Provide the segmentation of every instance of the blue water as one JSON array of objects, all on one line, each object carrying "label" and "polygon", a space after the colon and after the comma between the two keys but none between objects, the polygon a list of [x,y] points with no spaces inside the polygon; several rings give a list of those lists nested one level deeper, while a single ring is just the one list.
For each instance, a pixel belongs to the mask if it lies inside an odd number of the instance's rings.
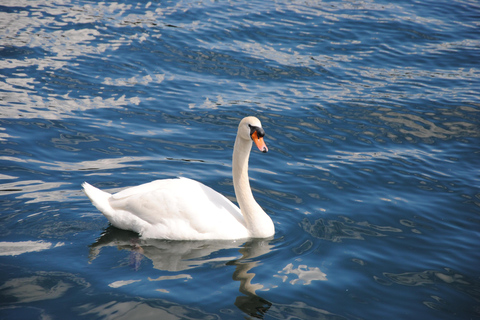
[{"label": "blue water", "polygon": [[[123,2],[6,0],[0,4],[0,319],[480,319],[480,6],[477,1],[207,1]],[[197,179],[234,200],[231,176],[231,155],[238,122],[245,115],[255,115],[263,121],[269,153],[251,152],[250,179],[257,200],[277,226],[274,239],[230,242],[182,242],[139,239],[137,234],[112,228],[81,191],[80,185],[84,180],[111,192],[156,179],[184,176]]]}]

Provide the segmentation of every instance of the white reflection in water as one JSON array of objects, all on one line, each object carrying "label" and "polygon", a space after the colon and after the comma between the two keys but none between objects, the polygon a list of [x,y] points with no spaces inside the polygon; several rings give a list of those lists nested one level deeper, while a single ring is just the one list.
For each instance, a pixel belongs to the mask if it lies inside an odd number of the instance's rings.
[{"label": "white reflection in water", "polygon": [[89,161],[73,162],[64,162],[60,161],[50,162],[45,162],[45,165],[40,166],[42,169],[56,171],[102,171],[122,168],[129,167],[137,167],[141,166],[144,161],[158,160],[160,158],[145,156],[141,157],[123,156],[125,157],[113,158],[104,158],[96,160]]},{"label": "white reflection in water", "polygon": [[85,111],[91,109],[108,108],[123,107],[129,104],[133,104],[138,105],[140,101],[137,97],[125,98],[125,95],[118,98],[113,98],[104,99],[100,97],[96,97],[92,99],[88,98],[78,98],[72,99],[66,95],[61,96],[54,94],[50,95],[48,99],[31,93],[25,90],[18,92],[11,86],[0,81],[0,89],[6,92],[4,99],[0,102],[0,106],[10,106],[16,104],[21,108],[3,108],[0,113],[0,118],[17,119],[34,119],[38,118],[51,120],[55,120],[76,117],[73,111]]},{"label": "white reflection in water", "polygon": [[17,278],[6,281],[0,288],[0,291],[3,295],[16,298],[18,303],[26,303],[45,300],[56,299],[64,295],[73,285],[60,280],[52,286],[47,284],[52,281],[48,277],[34,276],[33,277],[21,278]]},{"label": "white reflection in water", "polygon": [[[37,65],[38,69],[42,70],[47,67],[55,69],[59,69],[70,63],[68,60],[74,59],[80,55],[104,53],[108,50],[115,50],[124,45],[129,45],[132,40],[126,37],[107,43],[96,43],[95,45],[91,42],[102,35],[101,28],[61,29],[65,24],[73,22],[90,25],[103,20],[109,9],[100,5],[95,8],[89,5],[79,6],[65,1],[59,9],[58,3],[41,1],[21,1],[3,2],[2,5],[20,7],[30,10],[30,15],[27,10],[21,10],[2,15],[0,24],[6,37],[4,44],[15,47],[42,47],[55,55],[47,55],[41,59],[7,59],[0,62],[2,68]],[[122,15],[126,8],[117,7],[117,14]],[[55,19],[49,19],[48,15],[55,16]],[[69,10],[65,9],[70,6]]]},{"label": "white reflection in water", "polygon": [[[84,197],[84,193],[81,191],[79,186],[75,186],[74,189],[69,190],[64,186],[73,184],[69,182],[46,182],[42,180],[26,180],[22,181],[15,181],[0,184],[0,195],[16,195],[15,199],[30,199],[25,204],[43,202],[65,202],[77,197]],[[85,176],[94,175],[111,175],[106,171],[129,167],[137,167],[142,165],[142,162],[154,160],[158,160],[158,158],[145,156],[146,157],[133,157],[107,158],[89,161],[73,162],[57,161],[51,162],[47,162],[29,158],[22,158],[7,156],[0,156],[0,160],[18,163],[23,163],[35,165],[44,170],[53,171],[73,171],[94,172],[90,174],[85,174]],[[6,175],[0,175],[0,180],[8,180],[17,179],[17,177]]]},{"label": "white reflection in water", "polygon": [[[100,25],[106,22],[118,23],[118,26],[126,27],[122,19],[115,19],[124,15],[129,6],[118,4],[107,6],[100,4],[95,6],[87,5],[81,6],[64,1],[60,5],[43,1],[21,1],[3,1],[2,5],[9,7],[24,8],[24,10],[12,11],[7,14],[0,13],[0,27],[4,36],[2,44],[7,47],[45,50],[48,54],[33,58],[29,55],[14,56],[0,60],[0,70],[10,70],[32,68],[38,71],[63,69],[68,66],[73,67],[78,67],[80,58],[90,56],[102,56],[106,59],[113,52],[124,46],[129,46],[134,41],[138,41],[133,38],[125,37],[106,42],[97,40],[110,35],[104,33],[104,28],[62,28],[68,23],[80,23],[90,26],[94,23]],[[90,109],[123,107],[129,104],[140,104],[140,98],[123,96],[106,98],[98,97],[69,97],[69,94],[57,94],[55,89],[46,97],[38,93],[36,88],[45,78],[32,77],[25,73],[16,72],[4,81],[0,81],[0,89],[3,93],[0,105],[9,107],[1,109],[0,118],[19,119],[30,119],[39,118],[52,120],[68,118],[77,116],[73,113]],[[142,79],[141,83],[152,81],[160,82],[164,79],[160,76],[155,79]],[[153,13],[147,11],[146,17],[136,17],[136,19],[150,20]],[[43,84],[43,91],[49,91],[49,82]],[[118,81],[118,85],[124,85],[123,81]],[[9,136],[1,133],[0,138]]]},{"label": "white reflection in water", "polygon": [[290,284],[294,285],[298,283],[302,283],[304,285],[309,285],[313,281],[327,281],[326,274],[321,271],[318,267],[309,267],[305,265],[300,265],[296,268],[292,265],[294,264],[290,263],[280,271],[277,272],[280,274],[285,274],[285,276],[275,275],[273,276],[281,278],[283,282],[287,281],[290,275],[296,275],[297,278],[289,281]]},{"label": "white reflection in water", "polygon": [[196,308],[195,309],[166,301],[161,301],[161,303],[157,303],[149,301],[128,301],[126,302],[113,301],[97,305],[91,303],[83,305],[78,308],[81,312],[80,315],[89,318],[113,319],[117,320],[122,319],[166,319],[170,320],[191,319],[216,319],[215,315],[206,313]]},{"label": "white reflection in water", "polygon": [[65,244],[62,242],[58,242],[55,246],[53,243],[42,241],[21,241],[19,242],[0,242],[0,256],[15,256],[26,253],[33,252],[37,252],[53,248],[59,247]]},{"label": "white reflection in water", "polygon": [[15,303],[19,303],[21,304],[60,298],[66,294],[71,288],[78,287],[88,288],[91,285],[83,279],[69,273],[57,272],[46,272],[40,271],[31,276],[15,278],[8,280],[2,285],[0,287],[0,297],[9,299],[7,300],[11,302],[13,297]]},{"label": "white reflection in water", "polygon": [[74,195],[80,194],[78,190],[54,190],[62,187],[62,186],[71,184],[72,183],[52,182],[45,182],[41,180],[27,180],[25,181],[19,181],[8,183],[0,184],[0,189],[1,195],[6,195],[19,194],[15,199],[31,199],[33,200],[26,201],[25,204],[36,203],[45,201],[48,202],[63,202],[69,200]]},{"label": "white reflection in water", "polygon": [[142,281],[140,280],[119,280],[121,281],[116,281],[110,284],[109,283],[109,287],[114,288],[118,288],[127,285],[137,282]]}]

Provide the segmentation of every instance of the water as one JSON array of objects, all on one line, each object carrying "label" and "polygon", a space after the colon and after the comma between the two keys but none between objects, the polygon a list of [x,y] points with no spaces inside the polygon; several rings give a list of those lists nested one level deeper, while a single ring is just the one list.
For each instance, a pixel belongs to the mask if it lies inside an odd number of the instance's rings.
[{"label": "water", "polygon": [[[240,1],[232,2],[186,1],[155,2],[37,1],[4,1],[0,6],[0,104],[0,318],[5,319],[254,319],[480,319],[480,209],[479,172],[480,101],[480,43],[479,20],[480,7],[476,1],[275,1]],[[275,239],[229,242],[177,242],[139,239],[136,234],[112,228],[79,189],[84,180],[111,191],[161,178],[184,176],[197,179],[233,199],[231,156],[238,120],[252,114],[263,120],[269,153],[252,152],[249,170],[256,199],[276,223]]]}]

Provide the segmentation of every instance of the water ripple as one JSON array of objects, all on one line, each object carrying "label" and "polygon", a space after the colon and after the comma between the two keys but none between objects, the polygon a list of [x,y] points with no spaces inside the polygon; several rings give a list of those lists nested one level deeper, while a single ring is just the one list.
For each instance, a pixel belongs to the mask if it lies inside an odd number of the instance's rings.
[{"label": "water ripple", "polygon": [[[0,282],[1,316],[59,318],[67,315],[106,317],[125,315],[141,316],[151,312],[162,317],[218,318],[271,317],[284,319],[420,317],[446,319],[478,315],[477,252],[480,198],[478,187],[478,138],[480,133],[478,3],[466,0],[444,2],[260,1],[216,2],[208,1],[134,2],[43,1],[5,0],[0,7],[0,222],[1,244],[16,255],[3,255]],[[140,241],[136,234],[117,235],[81,191],[80,185],[85,179],[111,192],[155,179],[182,176],[198,179],[234,200],[231,172],[231,154],[239,119],[252,114],[260,118],[266,131],[267,155],[252,151],[250,163],[251,183],[256,199],[276,223],[275,240],[217,245]]]}]

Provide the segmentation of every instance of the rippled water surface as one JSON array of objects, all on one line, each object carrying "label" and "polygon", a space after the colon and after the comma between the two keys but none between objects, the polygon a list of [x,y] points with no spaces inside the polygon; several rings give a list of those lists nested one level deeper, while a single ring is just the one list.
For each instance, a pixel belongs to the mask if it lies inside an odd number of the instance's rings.
[{"label": "rippled water surface", "polygon": [[[0,9],[0,319],[480,319],[480,19],[480,6],[477,1],[195,1],[125,2],[3,0]],[[231,176],[231,157],[238,121],[248,114],[261,118],[269,153],[252,152],[250,160],[251,183],[257,201],[272,218],[277,229],[274,239],[230,242],[182,242],[139,239],[137,234],[112,228],[81,191],[80,185],[84,180],[111,192],[152,180],[180,176],[197,179],[234,200]]]}]

